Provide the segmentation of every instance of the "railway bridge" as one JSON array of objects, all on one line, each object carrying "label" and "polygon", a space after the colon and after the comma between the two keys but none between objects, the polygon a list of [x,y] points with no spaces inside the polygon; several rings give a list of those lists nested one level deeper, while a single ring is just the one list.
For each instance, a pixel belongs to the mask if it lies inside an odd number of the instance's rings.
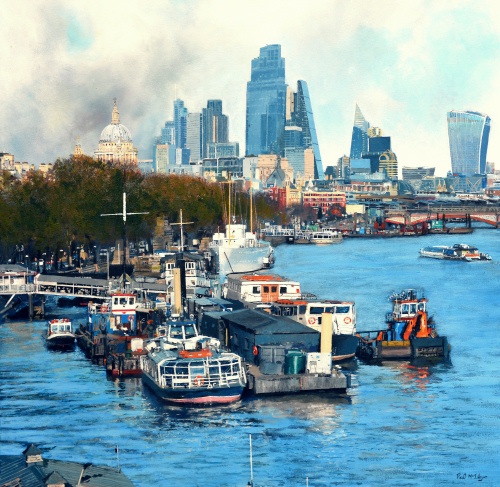
[{"label": "railway bridge", "polygon": [[473,221],[487,224],[499,229],[500,224],[500,207],[494,206],[472,206],[470,207],[462,205],[463,206],[449,207],[444,206],[439,208],[412,209],[404,210],[390,210],[385,213],[385,222],[406,226],[415,226],[434,221],[453,222],[459,221],[465,223],[469,228]]}]

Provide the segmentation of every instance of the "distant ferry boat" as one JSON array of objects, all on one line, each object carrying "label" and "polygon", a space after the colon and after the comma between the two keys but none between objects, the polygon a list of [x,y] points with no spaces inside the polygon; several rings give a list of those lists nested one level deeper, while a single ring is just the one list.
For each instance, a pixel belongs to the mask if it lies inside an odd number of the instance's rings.
[{"label": "distant ferry boat", "polygon": [[449,260],[462,260],[466,261],[481,260],[491,260],[491,256],[485,253],[479,252],[478,248],[465,244],[456,244],[452,246],[431,246],[422,248],[419,252],[421,256],[431,258]]},{"label": "distant ferry boat", "polygon": [[310,242],[314,244],[327,244],[340,243],[343,241],[343,237],[341,233],[328,230],[324,230],[322,231],[318,231],[310,233]]}]

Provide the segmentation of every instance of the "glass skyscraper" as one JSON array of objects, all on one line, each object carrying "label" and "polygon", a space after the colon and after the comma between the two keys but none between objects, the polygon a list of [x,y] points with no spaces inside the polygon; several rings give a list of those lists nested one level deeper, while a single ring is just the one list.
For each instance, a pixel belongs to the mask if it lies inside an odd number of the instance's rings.
[{"label": "glass skyscraper", "polygon": [[281,46],[275,44],[260,48],[260,56],[251,61],[251,79],[247,84],[246,135],[245,155],[278,154],[283,151],[287,86],[285,82],[285,60],[281,56]]},{"label": "glass skyscraper", "polygon": [[297,92],[294,98],[294,108],[292,118],[294,125],[302,129],[302,139],[301,144],[304,149],[312,147],[314,155],[314,179],[324,179],[324,175],[323,168],[314,120],[312,108],[307,83],[301,79],[297,83]]},{"label": "glass skyscraper", "polygon": [[467,176],[471,176],[475,174],[485,174],[486,170],[486,156],[487,152],[490,128],[490,117],[482,113],[470,111],[457,111],[453,110],[447,113],[448,130],[452,173]]},{"label": "glass skyscraper", "polygon": [[370,128],[370,124],[365,119],[358,105],[356,104],[354,121],[352,135],[350,155],[350,159],[361,159],[363,154],[368,152],[368,129]]}]

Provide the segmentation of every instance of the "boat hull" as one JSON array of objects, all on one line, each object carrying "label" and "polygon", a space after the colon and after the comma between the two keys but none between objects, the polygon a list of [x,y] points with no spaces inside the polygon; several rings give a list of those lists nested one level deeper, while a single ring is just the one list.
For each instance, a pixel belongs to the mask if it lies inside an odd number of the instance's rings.
[{"label": "boat hull", "polygon": [[354,358],[357,348],[359,341],[358,337],[354,335],[344,335],[340,334],[338,335],[333,335],[332,340],[332,361],[337,362]]},{"label": "boat hull", "polygon": [[75,348],[76,341],[76,337],[73,335],[53,335],[46,338],[46,344],[48,348],[54,349],[69,350]]},{"label": "boat hull", "polygon": [[355,355],[362,360],[407,360],[412,359],[433,358],[448,359],[450,348],[446,337],[413,338],[409,340],[396,340],[386,341],[378,340],[371,343],[360,342]]},{"label": "boat hull", "polygon": [[244,273],[257,271],[272,266],[271,258],[272,248],[269,244],[259,247],[244,247],[240,248],[224,247],[219,247],[213,250],[217,259],[219,267],[219,274],[224,275],[232,273]]},{"label": "boat hull", "polygon": [[226,387],[215,388],[202,387],[184,388],[176,389],[159,387],[153,379],[148,373],[143,372],[142,377],[143,382],[147,386],[161,399],[172,404],[187,405],[204,405],[229,404],[240,400],[244,389],[244,385],[237,385]]}]

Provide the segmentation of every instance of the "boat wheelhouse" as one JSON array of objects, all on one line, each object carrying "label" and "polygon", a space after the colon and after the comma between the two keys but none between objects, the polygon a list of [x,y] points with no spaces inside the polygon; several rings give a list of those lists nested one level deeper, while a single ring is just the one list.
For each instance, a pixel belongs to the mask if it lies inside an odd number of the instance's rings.
[{"label": "boat wheelhouse", "polygon": [[55,349],[74,349],[76,337],[74,333],[73,333],[71,320],[67,318],[62,318],[58,319],[53,319],[48,321],[47,326],[47,332],[45,336],[47,347]]},{"label": "boat wheelhouse", "polygon": [[465,244],[454,244],[452,248],[459,256],[465,260],[471,261],[476,260],[491,260],[491,256],[485,253],[480,252],[477,247],[471,245]]}]

